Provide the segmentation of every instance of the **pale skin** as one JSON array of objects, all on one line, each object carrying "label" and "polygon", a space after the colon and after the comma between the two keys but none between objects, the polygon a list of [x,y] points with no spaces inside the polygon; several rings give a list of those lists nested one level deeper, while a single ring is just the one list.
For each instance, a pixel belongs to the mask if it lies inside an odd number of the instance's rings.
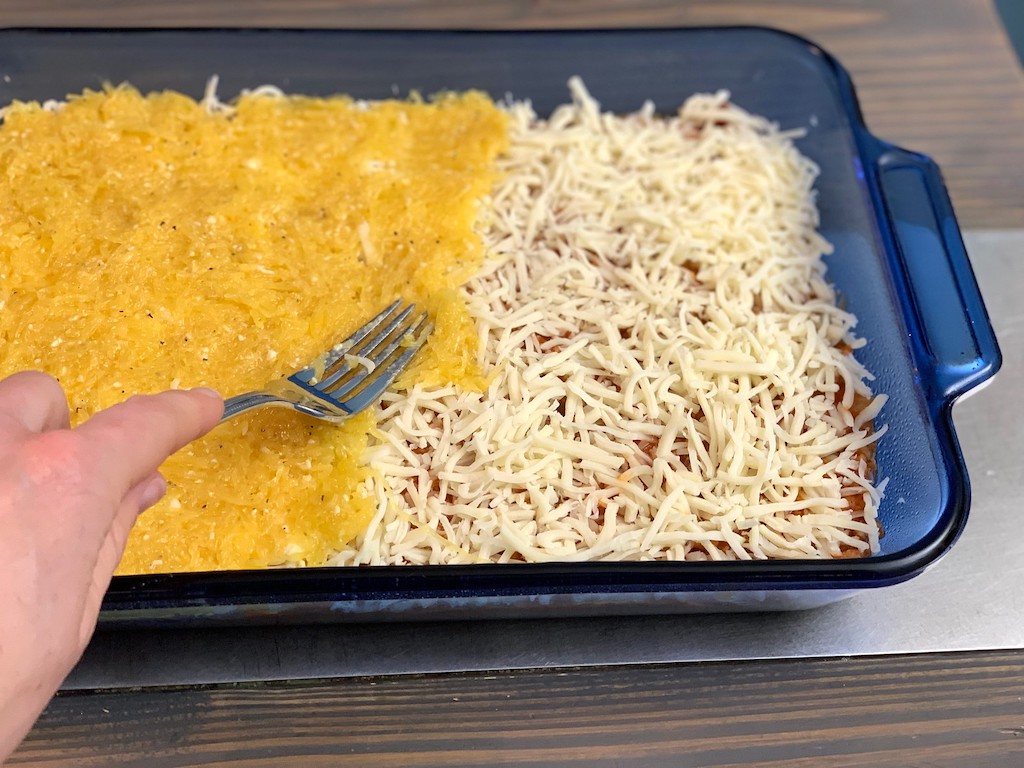
[{"label": "pale skin", "polygon": [[167,485],[157,468],[173,453],[215,426],[223,412],[223,400],[212,390],[176,391],[132,398],[99,413],[71,430],[67,401],[59,383],[45,374],[25,371],[0,381],[0,763],[14,750],[81,655],[95,628],[100,604],[138,514],[161,498]]}]

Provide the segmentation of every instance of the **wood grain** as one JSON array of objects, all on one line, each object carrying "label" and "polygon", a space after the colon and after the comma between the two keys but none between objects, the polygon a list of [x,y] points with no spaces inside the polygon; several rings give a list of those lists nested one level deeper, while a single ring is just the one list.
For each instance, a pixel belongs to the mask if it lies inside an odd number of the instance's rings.
[{"label": "wood grain", "polygon": [[362,679],[201,689],[59,695],[9,764],[13,766],[276,766],[488,766],[497,765],[584,766],[823,767],[836,766],[1005,768],[1024,764],[1024,652],[941,654],[906,657],[669,665]]},{"label": "wood grain", "polygon": [[934,157],[942,167],[963,228],[1015,228],[1024,226],[1024,78],[990,0],[786,0],[688,0],[567,0],[356,0],[348,3],[331,0],[153,0],[144,3],[115,0],[5,0],[0,17],[7,26],[222,26],[392,28],[530,28],[613,27],[749,24],[775,26],[808,36],[836,55],[852,71],[869,125],[882,138]]}]

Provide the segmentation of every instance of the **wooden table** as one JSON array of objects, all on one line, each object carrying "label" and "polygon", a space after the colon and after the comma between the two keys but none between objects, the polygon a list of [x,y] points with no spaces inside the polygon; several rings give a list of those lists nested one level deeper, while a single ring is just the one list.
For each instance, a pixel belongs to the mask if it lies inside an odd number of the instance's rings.
[{"label": "wooden table", "polygon": [[[65,694],[56,698],[11,765],[351,765],[366,766],[531,765],[642,766],[1024,766],[1024,650],[1001,652],[766,662],[729,662],[347,679],[297,683]],[[274,2],[270,0],[131,4],[108,0],[5,0],[0,18],[8,26],[272,26],[523,28],[764,24],[810,36],[840,58],[853,74],[869,125],[879,136],[934,156],[942,167],[964,229],[1024,228],[1024,78],[988,0],[886,0],[670,2],[573,2],[444,0],[435,3],[392,0]]]},{"label": "wooden table", "polygon": [[90,693],[58,697],[10,765],[138,766],[372,766],[435,767],[501,765],[615,767],[837,766],[1010,768],[1024,764],[1024,652],[978,654],[934,654],[904,657],[569,669],[482,674],[403,677],[126,693]]}]

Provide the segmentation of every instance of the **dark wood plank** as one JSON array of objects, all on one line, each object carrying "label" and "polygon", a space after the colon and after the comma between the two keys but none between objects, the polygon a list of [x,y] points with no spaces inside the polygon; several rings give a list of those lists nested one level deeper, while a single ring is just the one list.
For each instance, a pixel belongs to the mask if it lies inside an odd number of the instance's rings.
[{"label": "dark wood plank", "polygon": [[759,24],[786,29],[812,38],[838,56],[851,71],[857,84],[868,123],[879,136],[936,158],[944,170],[962,226],[966,228],[1016,228],[1024,225],[1024,78],[990,0],[791,0],[782,3],[771,0],[637,0],[577,0],[572,2],[516,0],[355,0],[341,4],[333,0],[179,0],[141,3],[118,0],[4,0],[2,19],[7,26],[256,26],[384,28],[537,28]]},{"label": "dark wood plank", "polygon": [[196,689],[67,694],[57,697],[11,762],[11,766],[255,766],[304,765],[359,766],[541,765],[548,766],[807,766],[949,767],[998,768],[1024,764],[1024,651],[899,657],[649,666],[344,680]]}]

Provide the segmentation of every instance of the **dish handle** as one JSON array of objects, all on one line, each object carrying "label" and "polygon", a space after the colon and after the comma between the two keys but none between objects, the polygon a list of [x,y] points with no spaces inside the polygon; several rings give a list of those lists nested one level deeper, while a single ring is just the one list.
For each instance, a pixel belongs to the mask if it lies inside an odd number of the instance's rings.
[{"label": "dish handle", "polygon": [[951,400],[962,395],[991,377],[1002,364],[999,347],[961,237],[948,193],[937,165],[926,156],[889,146],[878,158],[878,175],[882,196],[889,213],[896,253],[909,291],[933,381],[943,399]]}]

